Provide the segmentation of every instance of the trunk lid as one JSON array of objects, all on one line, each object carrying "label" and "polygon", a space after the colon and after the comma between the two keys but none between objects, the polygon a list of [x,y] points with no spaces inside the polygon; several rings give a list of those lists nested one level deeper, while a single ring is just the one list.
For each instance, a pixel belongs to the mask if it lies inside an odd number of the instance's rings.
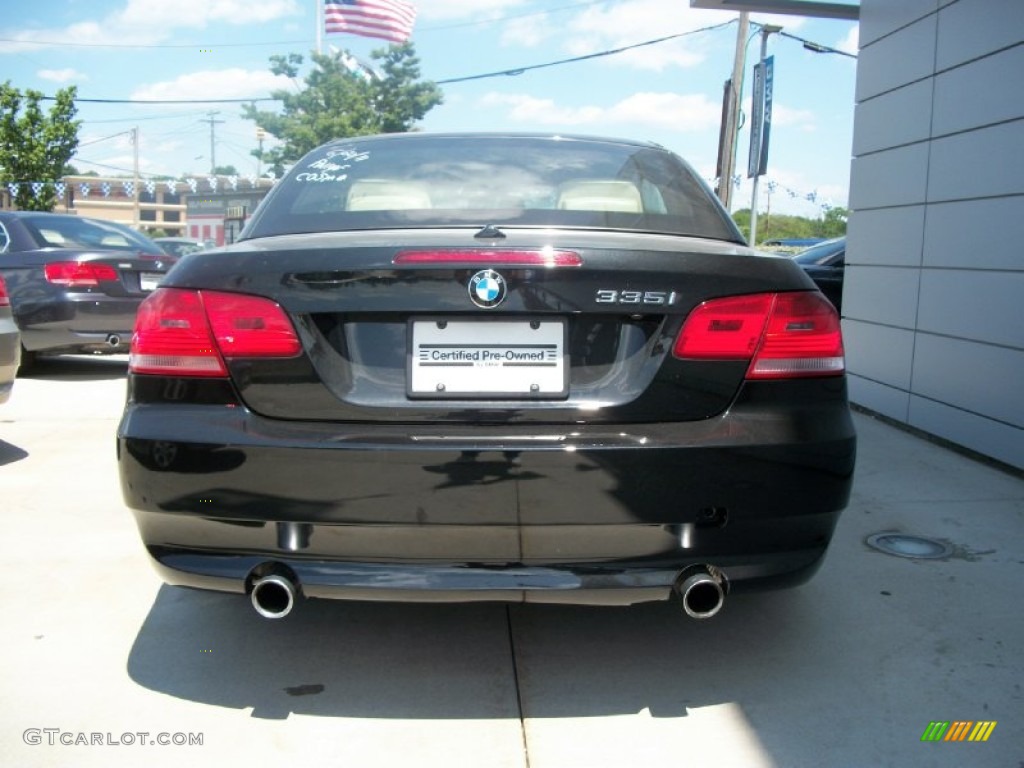
[{"label": "trunk lid", "polygon": [[[275,300],[287,311],[299,334],[305,353],[292,359],[228,359],[228,369],[245,404],[259,414],[276,419],[416,423],[581,423],[696,420],[714,416],[727,408],[743,380],[747,365],[741,361],[685,361],[672,357],[672,346],[687,313],[710,298],[768,291],[806,290],[813,285],[789,259],[762,256],[739,244],[667,235],[502,227],[499,237],[473,237],[477,230],[435,229],[294,235],[246,241],[216,253],[191,255],[166,281],[169,286],[256,294]],[[510,254],[549,253],[553,250],[579,256],[579,266],[548,266],[518,263]],[[494,273],[504,296],[494,307],[472,298],[489,292],[473,281],[482,273]],[[495,354],[496,370],[465,380],[466,369],[481,367],[473,352]],[[434,380],[456,386],[433,387]],[[467,254],[451,261],[452,251]],[[409,261],[399,255],[419,254]]]}]

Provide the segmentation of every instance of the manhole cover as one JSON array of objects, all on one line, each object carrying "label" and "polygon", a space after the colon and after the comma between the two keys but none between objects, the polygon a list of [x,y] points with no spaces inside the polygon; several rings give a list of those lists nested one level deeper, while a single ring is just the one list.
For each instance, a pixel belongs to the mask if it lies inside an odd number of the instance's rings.
[{"label": "manhole cover", "polygon": [[908,558],[923,559],[939,559],[947,557],[953,552],[952,546],[944,542],[921,536],[889,532],[871,535],[865,541],[870,547],[887,554]]}]

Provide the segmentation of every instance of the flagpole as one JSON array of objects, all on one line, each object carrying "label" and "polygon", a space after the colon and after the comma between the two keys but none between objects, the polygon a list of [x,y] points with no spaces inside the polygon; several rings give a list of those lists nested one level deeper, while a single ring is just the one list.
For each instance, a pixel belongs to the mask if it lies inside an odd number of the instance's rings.
[{"label": "flagpole", "polygon": [[316,50],[318,54],[322,54],[323,20],[322,22],[323,0],[314,0],[315,6],[316,34]]}]

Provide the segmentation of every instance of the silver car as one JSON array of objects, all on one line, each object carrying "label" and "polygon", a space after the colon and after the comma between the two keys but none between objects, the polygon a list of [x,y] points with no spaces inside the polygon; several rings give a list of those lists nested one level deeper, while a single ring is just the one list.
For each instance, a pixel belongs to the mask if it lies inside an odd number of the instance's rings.
[{"label": "silver car", "polygon": [[4,280],[0,276],[0,403],[4,403],[9,399],[20,362],[20,334],[17,326],[14,321],[9,298]]}]

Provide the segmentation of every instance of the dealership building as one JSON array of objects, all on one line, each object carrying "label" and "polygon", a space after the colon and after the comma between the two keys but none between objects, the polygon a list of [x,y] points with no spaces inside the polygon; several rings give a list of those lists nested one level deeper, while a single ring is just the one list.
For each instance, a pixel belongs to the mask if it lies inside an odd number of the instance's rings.
[{"label": "dealership building", "polygon": [[1024,0],[873,0],[822,2],[803,0],[689,0],[694,7],[856,19],[860,21],[843,312],[852,401],[879,414],[1017,468],[1024,467],[1024,150]]}]

